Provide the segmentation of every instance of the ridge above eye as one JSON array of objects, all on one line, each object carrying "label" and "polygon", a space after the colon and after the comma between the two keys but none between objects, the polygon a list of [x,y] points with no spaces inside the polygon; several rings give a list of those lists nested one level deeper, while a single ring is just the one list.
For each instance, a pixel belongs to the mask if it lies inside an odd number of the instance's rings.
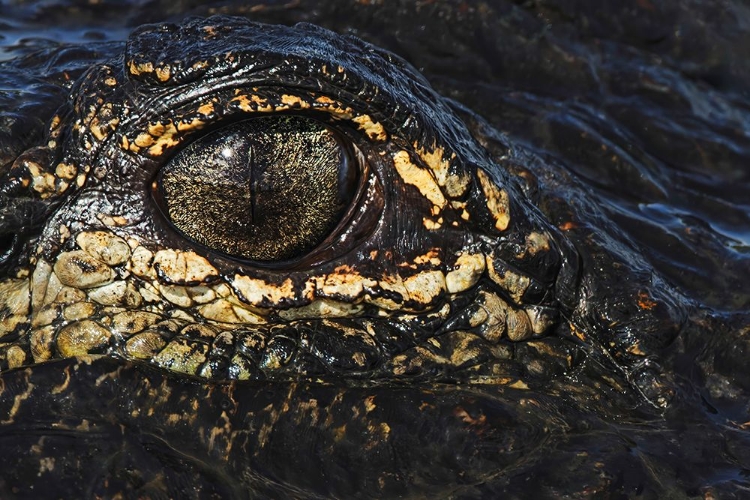
[{"label": "ridge above eye", "polygon": [[154,195],[164,214],[177,230],[189,239],[212,250],[245,260],[264,262],[278,262],[302,257],[322,243],[337,226],[354,200],[360,184],[360,167],[351,150],[340,134],[321,122],[298,116],[282,116],[254,118],[227,125],[196,140],[180,151],[163,166],[157,175]]}]

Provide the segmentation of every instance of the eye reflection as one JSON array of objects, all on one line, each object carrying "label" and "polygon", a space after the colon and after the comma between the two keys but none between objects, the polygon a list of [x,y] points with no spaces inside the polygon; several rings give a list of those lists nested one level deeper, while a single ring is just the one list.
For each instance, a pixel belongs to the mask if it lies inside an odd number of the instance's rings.
[{"label": "eye reflection", "polygon": [[281,261],[301,257],[323,242],[335,228],[354,199],[359,186],[360,166],[339,134],[321,122],[297,116],[279,116],[252,119],[236,123],[210,133],[183,149],[162,168],[157,177],[157,198],[165,214],[175,227],[189,239],[220,252],[252,261]]}]

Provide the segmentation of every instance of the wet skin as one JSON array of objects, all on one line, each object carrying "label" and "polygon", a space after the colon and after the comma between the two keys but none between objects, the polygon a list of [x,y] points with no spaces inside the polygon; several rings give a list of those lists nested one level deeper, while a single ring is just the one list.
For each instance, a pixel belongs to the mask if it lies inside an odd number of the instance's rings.
[{"label": "wet skin", "polygon": [[[654,270],[571,174],[524,147],[460,104],[440,96],[412,66],[387,51],[307,24],[285,27],[256,24],[237,18],[216,17],[175,25],[148,25],[133,32],[120,57],[96,55],[49,120],[43,139],[11,144],[0,184],[5,248],[0,358],[3,450],[3,490],[15,495],[95,493],[104,496],[339,496],[560,494],[696,492],[711,482],[712,470],[734,470],[741,458],[718,451],[729,439],[685,388],[685,359],[708,330],[716,333],[716,348],[741,332],[741,319],[714,315]],[[708,437],[699,452],[679,445],[682,427],[701,428]],[[705,453],[716,454],[718,463],[687,480]],[[741,424],[728,432],[734,441],[745,440]],[[221,159],[227,143],[237,161]],[[672,454],[661,470],[652,460]],[[280,188],[274,178],[293,180]]]}]

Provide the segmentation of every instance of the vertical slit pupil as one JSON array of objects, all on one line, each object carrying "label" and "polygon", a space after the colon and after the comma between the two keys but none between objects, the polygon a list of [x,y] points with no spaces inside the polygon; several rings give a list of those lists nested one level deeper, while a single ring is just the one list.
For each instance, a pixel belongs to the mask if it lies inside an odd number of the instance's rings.
[{"label": "vertical slit pupil", "polygon": [[249,181],[250,187],[250,201],[251,205],[250,210],[250,224],[257,220],[256,206],[257,180],[256,176],[254,174],[254,161],[253,148],[251,145],[248,149],[248,162],[250,173],[250,177]]}]

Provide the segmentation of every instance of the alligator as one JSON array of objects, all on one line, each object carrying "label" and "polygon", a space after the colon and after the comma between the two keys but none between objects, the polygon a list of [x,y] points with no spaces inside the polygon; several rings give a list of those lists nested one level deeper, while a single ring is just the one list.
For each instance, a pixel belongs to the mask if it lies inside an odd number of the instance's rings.
[{"label": "alligator", "polygon": [[[126,40],[83,47],[53,47],[4,63],[3,79],[42,93],[36,101],[23,92],[2,95],[7,115],[0,129],[0,273],[0,489],[4,497],[239,498],[582,496],[628,497],[732,495],[747,488],[746,377],[741,374],[748,322],[742,313],[719,315],[668,272],[662,272],[580,177],[465,105],[442,95],[407,60],[358,38],[310,24],[261,24],[241,17],[214,16],[140,26]],[[707,344],[711,354],[690,358]]]}]

